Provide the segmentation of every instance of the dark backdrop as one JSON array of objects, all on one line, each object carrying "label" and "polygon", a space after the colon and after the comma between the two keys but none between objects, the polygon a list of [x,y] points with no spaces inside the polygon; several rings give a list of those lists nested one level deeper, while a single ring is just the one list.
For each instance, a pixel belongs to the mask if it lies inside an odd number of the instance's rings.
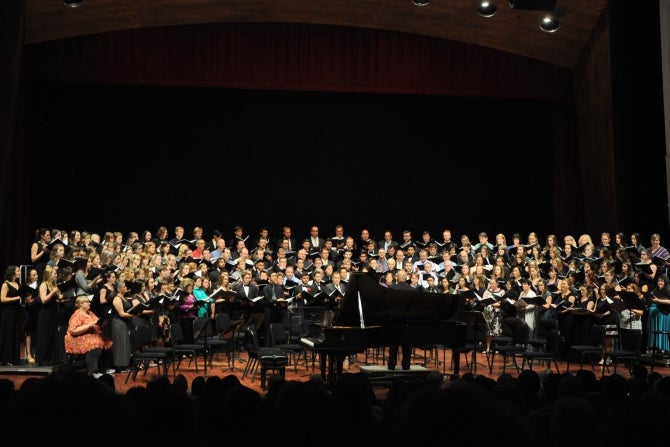
[{"label": "dark backdrop", "polygon": [[30,90],[32,164],[30,225],[94,231],[155,231],[159,225],[186,227],[188,236],[195,225],[203,226],[208,237],[216,227],[229,237],[234,225],[244,225],[246,232],[255,235],[261,226],[268,226],[275,237],[284,223],[292,226],[296,237],[307,236],[310,224],[320,225],[323,236],[330,236],[336,224],[344,224],[347,233],[357,236],[365,226],[379,239],[388,227],[400,238],[401,229],[431,230],[436,238],[444,227],[475,237],[478,231],[513,233],[553,232],[552,128],[549,101],[431,96],[233,90],[198,88],[99,85],[35,82]]}]

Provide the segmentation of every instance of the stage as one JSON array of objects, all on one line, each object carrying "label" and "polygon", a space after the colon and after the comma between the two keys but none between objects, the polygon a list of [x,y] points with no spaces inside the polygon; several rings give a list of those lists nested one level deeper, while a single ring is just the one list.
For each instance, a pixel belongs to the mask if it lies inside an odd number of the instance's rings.
[{"label": "stage", "polygon": [[23,364],[8,366],[4,365],[0,366],[0,374],[19,375],[25,374],[28,375],[47,375],[51,373],[58,368],[55,366],[40,366],[33,364],[29,364],[25,363]]}]

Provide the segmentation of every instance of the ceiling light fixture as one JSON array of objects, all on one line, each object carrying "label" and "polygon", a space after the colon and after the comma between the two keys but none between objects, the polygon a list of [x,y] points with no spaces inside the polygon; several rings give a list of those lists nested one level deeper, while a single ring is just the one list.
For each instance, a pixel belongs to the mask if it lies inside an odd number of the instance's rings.
[{"label": "ceiling light fixture", "polygon": [[497,6],[493,3],[489,1],[481,1],[477,7],[477,12],[480,16],[487,17],[491,17],[495,15],[497,11]]},{"label": "ceiling light fixture", "polygon": [[425,6],[429,4],[431,0],[412,0],[412,3],[416,6]]},{"label": "ceiling light fixture", "polygon": [[85,1],[86,0],[62,0],[64,1],[64,5],[71,8],[76,8],[83,5]]}]

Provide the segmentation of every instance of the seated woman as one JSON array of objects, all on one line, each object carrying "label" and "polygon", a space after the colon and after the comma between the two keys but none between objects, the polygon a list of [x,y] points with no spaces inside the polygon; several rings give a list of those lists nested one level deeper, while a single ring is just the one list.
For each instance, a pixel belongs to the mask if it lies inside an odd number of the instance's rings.
[{"label": "seated woman", "polygon": [[100,363],[103,350],[109,350],[112,345],[112,341],[103,337],[101,329],[98,323],[99,318],[90,310],[90,301],[86,295],[81,295],[76,297],[75,302],[75,310],[69,319],[68,328],[64,341],[66,354],[84,354],[89,375],[96,377],[100,377]]}]

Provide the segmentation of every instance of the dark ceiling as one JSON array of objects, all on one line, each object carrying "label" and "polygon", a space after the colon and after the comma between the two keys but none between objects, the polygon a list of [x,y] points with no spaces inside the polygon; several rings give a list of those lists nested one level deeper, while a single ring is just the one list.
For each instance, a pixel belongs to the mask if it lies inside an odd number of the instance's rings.
[{"label": "dark ceiling", "polygon": [[[25,26],[24,43],[29,44],[83,35],[119,30],[184,24],[265,22],[340,25],[403,32],[440,38],[488,47],[552,64],[564,68],[573,69],[608,1],[604,0],[557,0],[553,14],[560,22],[560,29],[552,34],[540,31],[539,24],[546,12],[530,9],[512,8],[508,0],[492,0],[498,7],[496,16],[485,18],[476,13],[477,0],[431,0],[426,6],[417,6],[410,0],[368,0],[358,1],[336,0],[306,2],[301,0],[86,0],[82,6],[75,8],[65,7],[62,0],[26,0],[25,5]],[[537,3],[539,0],[526,0],[525,3]]]}]

